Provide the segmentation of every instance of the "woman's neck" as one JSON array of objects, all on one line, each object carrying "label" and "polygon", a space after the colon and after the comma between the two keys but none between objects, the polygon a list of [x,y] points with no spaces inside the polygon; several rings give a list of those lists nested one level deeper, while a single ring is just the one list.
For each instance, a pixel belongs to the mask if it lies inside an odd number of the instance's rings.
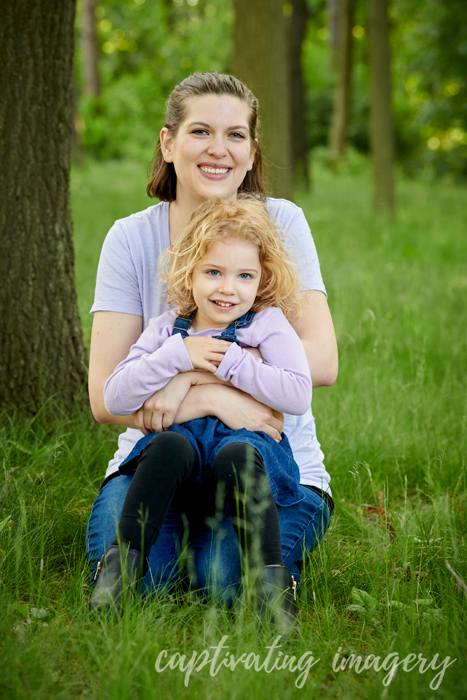
[{"label": "woman's neck", "polygon": [[169,221],[170,243],[173,245],[185,227],[187,226],[194,211],[201,202],[185,202],[174,200],[169,204]]}]

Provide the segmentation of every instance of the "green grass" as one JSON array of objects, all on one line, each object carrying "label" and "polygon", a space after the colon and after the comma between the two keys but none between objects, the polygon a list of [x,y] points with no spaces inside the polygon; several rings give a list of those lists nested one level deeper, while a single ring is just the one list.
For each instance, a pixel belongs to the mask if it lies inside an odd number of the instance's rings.
[{"label": "green grass", "polygon": [[[371,190],[367,172],[332,174],[317,168],[314,193],[296,198],[308,215],[318,249],[338,337],[341,367],[336,386],[315,391],[313,407],[337,506],[327,537],[307,562],[299,590],[301,635],[280,650],[301,660],[301,670],[254,671],[239,663],[234,671],[223,667],[213,678],[208,666],[191,675],[187,689],[179,667],[158,673],[154,665],[161,651],[191,655],[218,645],[224,635],[229,648],[220,655],[256,653],[263,662],[275,635],[258,633],[244,618],[203,604],[185,592],[135,605],[118,620],[93,618],[87,610],[88,584],[83,545],[87,518],[119,430],[95,424],[87,412],[71,417],[59,414],[53,427],[41,416],[28,422],[3,416],[0,438],[3,473],[0,506],[0,698],[73,698],[281,698],[325,696],[331,698],[455,699],[467,696],[465,668],[466,595],[446,567],[446,559],[463,580],[467,580],[466,523],[466,325],[467,258],[465,190],[444,185],[405,181],[399,182],[399,212],[395,222],[372,215]],[[72,174],[78,295],[85,336],[89,337],[94,278],[102,239],[115,219],[152,204],[144,195],[145,171],[135,164],[87,164]],[[447,657],[458,660],[447,669],[438,690],[429,687],[439,670],[398,669],[387,688],[382,684],[389,670],[338,670],[344,654],[387,656],[391,653],[421,655],[438,667]],[[305,680],[306,651],[318,659]]]}]

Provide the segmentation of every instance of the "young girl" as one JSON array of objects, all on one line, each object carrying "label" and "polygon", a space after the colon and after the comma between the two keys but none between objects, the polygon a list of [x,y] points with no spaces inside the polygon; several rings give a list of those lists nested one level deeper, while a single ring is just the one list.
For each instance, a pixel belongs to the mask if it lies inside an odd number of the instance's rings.
[{"label": "young girl", "polygon": [[[276,227],[270,219],[264,203],[255,198],[244,197],[232,202],[209,199],[197,209],[185,231],[167,251],[165,272],[161,273],[168,285],[168,302],[178,307],[152,319],[143,334],[106,382],[104,394],[107,409],[111,414],[128,415],[139,409],[145,400],[177,374],[180,378],[165,425],[167,432],[144,436],[119,468],[124,475],[136,471],[127,494],[118,526],[120,542],[126,544],[124,569],[138,586],[147,569],[147,557],[174,499],[185,498],[199,484],[207,494],[222,494],[220,506],[228,506],[240,544],[250,567],[256,567],[269,604],[274,606],[283,592],[276,615],[290,621],[295,612],[292,593],[293,579],[283,563],[276,503],[285,507],[301,501],[299,471],[285,434],[277,442],[265,433],[230,429],[213,416],[178,425],[170,424],[190,387],[199,381],[227,382],[275,410],[301,416],[311,404],[311,380],[304,347],[287,319],[298,317],[301,296],[298,279]],[[123,571],[119,546],[115,540],[102,558],[90,606],[101,609],[120,602]],[[259,348],[256,353],[244,348]]]}]

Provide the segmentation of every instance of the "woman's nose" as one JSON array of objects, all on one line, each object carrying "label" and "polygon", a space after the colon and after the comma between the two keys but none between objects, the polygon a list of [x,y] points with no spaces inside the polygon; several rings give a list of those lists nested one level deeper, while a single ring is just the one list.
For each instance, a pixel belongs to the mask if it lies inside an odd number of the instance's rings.
[{"label": "woman's nose", "polygon": [[214,137],[208,149],[209,153],[215,157],[220,158],[227,156],[227,149],[223,138],[219,135],[218,137]]}]

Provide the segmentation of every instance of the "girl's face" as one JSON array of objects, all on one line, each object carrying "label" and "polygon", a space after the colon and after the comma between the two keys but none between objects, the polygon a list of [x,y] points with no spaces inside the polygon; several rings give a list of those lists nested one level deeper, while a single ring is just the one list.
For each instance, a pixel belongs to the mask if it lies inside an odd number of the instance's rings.
[{"label": "girl's face", "polygon": [[171,136],[165,126],[160,133],[162,152],[165,162],[173,162],[177,178],[177,201],[194,210],[204,199],[216,197],[235,200],[239,188],[247,172],[253,168],[255,149],[249,134],[249,123],[250,109],[245,101],[233,96],[207,95],[189,98],[186,119],[182,122],[175,136]]},{"label": "girl's face", "polygon": [[194,268],[192,275],[192,291],[197,310],[194,323],[197,332],[213,328],[223,328],[246,313],[254,304],[260,284],[262,271],[257,246],[245,240],[229,237],[213,243],[205,256]]}]

